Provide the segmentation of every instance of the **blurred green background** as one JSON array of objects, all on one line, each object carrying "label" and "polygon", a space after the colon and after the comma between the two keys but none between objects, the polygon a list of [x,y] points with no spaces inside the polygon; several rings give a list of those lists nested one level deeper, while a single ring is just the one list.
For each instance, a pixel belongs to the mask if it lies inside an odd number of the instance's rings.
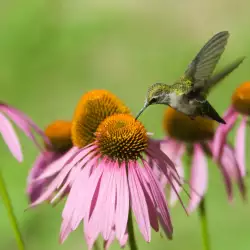
[{"label": "blurred green background", "polygon": [[[239,56],[250,54],[249,12],[250,4],[245,1],[216,0],[204,1],[199,0],[191,1],[177,0],[162,1],[129,1],[39,0],[1,0],[0,5],[0,83],[1,99],[13,105],[31,116],[38,125],[42,128],[55,119],[71,119],[74,107],[83,93],[92,89],[108,89],[120,97],[136,113],[142,106],[146,90],[149,85],[156,82],[171,82],[182,74],[190,61],[207,40],[215,33],[224,30],[229,30],[231,34],[228,46],[217,69]],[[23,211],[28,206],[25,191],[27,173],[38,152],[31,142],[18,131],[24,150],[25,161],[20,166],[12,157],[3,142],[0,142],[1,168],[6,181],[28,250],[86,249],[81,228],[74,232],[63,245],[59,245],[58,238],[60,227],[62,205],[53,208],[45,204],[33,210]],[[241,200],[237,189],[234,203],[230,205],[227,200],[222,179],[215,165],[210,162],[209,189],[207,198],[212,250],[246,250],[250,249],[250,204]],[[145,243],[138,231],[136,235],[140,249],[175,249],[197,250],[201,249],[201,235],[197,212],[188,217],[179,204],[171,210],[174,227],[174,238],[171,242],[155,233],[150,244]],[[229,104],[232,92],[238,84],[249,79],[250,62],[248,57],[245,63],[212,92],[209,98],[221,115]],[[148,109],[141,118],[148,130],[154,132],[156,137],[163,137],[162,122],[163,106],[156,106]],[[5,209],[0,201],[0,250],[17,249]],[[110,249],[119,249],[118,244],[114,243]]]}]

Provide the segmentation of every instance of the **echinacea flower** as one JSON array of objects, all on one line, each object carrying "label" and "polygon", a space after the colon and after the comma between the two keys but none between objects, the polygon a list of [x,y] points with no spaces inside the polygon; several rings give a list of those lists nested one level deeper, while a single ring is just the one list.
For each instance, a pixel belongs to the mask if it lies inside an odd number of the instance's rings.
[{"label": "echinacea flower", "polygon": [[222,149],[225,143],[227,143],[227,136],[235,126],[239,118],[241,121],[236,133],[235,140],[235,152],[236,158],[238,162],[242,176],[246,176],[245,159],[245,146],[246,132],[245,132],[248,119],[250,112],[250,82],[245,82],[238,87],[234,92],[232,96],[232,101],[231,105],[225,113],[224,117],[227,121],[227,124],[224,126],[219,126],[214,140],[214,158],[218,161],[221,159]]},{"label": "echinacea flower", "polygon": [[[144,126],[131,115],[125,105],[120,102],[109,102],[111,93],[106,92],[107,99],[99,99],[98,105],[93,104],[88,106],[87,113],[89,117],[87,128],[92,128],[91,124],[96,125],[96,132],[93,128],[89,133],[94,133],[94,141],[86,145],[86,135],[84,131],[86,124],[85,114],[79,110],[75,114],[72,124],[78,123],[71,129],[74,147],[67,154],[67,163],[50,166],[39,178],[48,178],[58,173],[47,189],[31,206],[37,205],[51,197],[52,203],[63,194],[66,189],[70,187],[69,192],[62,215],[63,219],[62,223],[60,241],[64,241],[72,231],[76,229],[83,220],[84,222],[84,235],[90,250],[100,233],[106,242],[106,250],[115,237],[123,247],[127,240],[129,213],[133,212],[141,233],[148,243],[151,239],[151,226],[155,231],[159,231],[159,220],[167,236],[171,239],[173,231],[171,220],[163,190],[152,169],[153,163],[156,163],[169,181],[173,179],[180,184],[179,177],[171,160],[160,150],[159,146],[150,139]],[[107,117],[97,125],[95,117]],[[78,109],[85,109],[87,108],[78,106]],[[116,105],[116,109],[110,109]],[[119,113],[122,109],[125,113]]]},{"label": "echinacea flower", "polygon": [[48,125],[44,132],[44,133],[48,138],[51,144],[44,143],[44,148],[42,152],[40,152],[33,165],[29,173],[27,183],[27,191],[29,198],[30,202],[34,202],[41,194],[49,183],[51,179],[47,179],[43,181],[38,181],[34,182],[34,180],[40,176],[48,166],[60,158],[68,151],[72,148],[73,144],[71,138],[71,122],[69,121],[58,120]]},{"label": "echinacea flower", "polygon": [[47,139],[43,132],[30,118],[20,111],[9,105],[5,103],[1,102],[0,103],[0,132],[5,142],[13,156],[20,162],[23,160],[23,156],[20,143],[12,125],[10,121],[14,122],[16,126],[20,128],[25,134],[28,138],[30,138],[40,149],[41,147],[35,136],[35,133],[43,137],[44,140],[47,141]]},{"label": "echinacea flower", "polygon": [[[195,120],[192,120],[187,116],[171,108],[167,108],[164,118],[164,128],[168,136],[162,142],[160,140],[161,148],[171,159],[176,164],[176,168],[180,176],[184,179],[184,170],[182,164],[182,157],[185,152],[188,153],[192,160],[190,178],[190,186],[191,190],[190,195],[190,202],[188,207],[188,211],[191,212],[195,210],[204,196],[207,190],[208,180],[208,176],[207,157],[213,158],[214,147],[213,140],[217,133],[215,121],[200,117],[195,118]],[[225,182],[227,192],[229,200],[232,200],[233,196],[232,191],[232,182],[237,181],[242,195],[245,196],[245,188],[241,171],[238,162],[237,163],[236,150],[228,144],[223,144],[221,159],[217,164],[220,171]],[[172,204],[176,201],[176,197],[175,192],[171,191],[170,199]],[[166,179],[163,174],[160,178],[163,185],[168,184]],[[181,192],[181,187],[179,186],[177,191]]]}]

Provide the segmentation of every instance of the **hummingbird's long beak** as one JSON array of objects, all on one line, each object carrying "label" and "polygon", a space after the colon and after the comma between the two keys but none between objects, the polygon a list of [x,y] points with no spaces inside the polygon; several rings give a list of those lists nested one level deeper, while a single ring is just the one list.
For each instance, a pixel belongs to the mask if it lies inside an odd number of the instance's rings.
[{"label": "hummingbird's long beak", "polygon": [[139,117],[145,110],[149,105],[147,102],[141,110],[140,110],[135,119],[136,121]]}]

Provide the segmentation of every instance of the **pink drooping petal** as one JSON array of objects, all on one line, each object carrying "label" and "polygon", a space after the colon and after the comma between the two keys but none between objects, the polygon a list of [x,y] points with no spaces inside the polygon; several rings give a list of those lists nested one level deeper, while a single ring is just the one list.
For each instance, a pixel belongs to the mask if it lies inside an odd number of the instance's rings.
[{"label": "pink drooping petal", "polygon": [[126,246],[128,239],[128,234],[127,231],[121,240],[119,240],[119,241],[121,248],[124,248]]},{"label": "pink drooping petal", "polygon": [[232,181],[236,180],[238,184],[241,193],[244,199],[246,198],[246,189],[245,185],[241,171],[235,155],[235,151],[233,148],[226,144],[223,149],[222,157],[221,158],[220,165],[223,171],[224,178],[226,183],[227,192],[229,197],[229,200],[232,200],[233,196],[232,191]]},{"label": "pink drooping petal", "polygon": [[55,178],[49,185],[45,191],[39,196],[39,198],[29,205],[29,207],[33,207],[36,206],[41,203],[48,199],[54,192],[55,191],[61,186],[71,169],[70,170],[69,166],[66,166]]},{"label": "pink drooping petal", "polygon": [[116,187],[117,191],[116,202],[115,226],[116,230],[116,236],[118,240],[124,239],[123,238],[126,231],[128,218],[129,208],[129,193],[127,176],[125,163],[123,163],[116,171]]},{"label": "pink drooping petal", "polygon": [[7,118],[2,114],[0,112],[0,133],[2,136],[6,144],[14,157],[20,162],[23,160],[22,149],[21,151],[21,146],[18,139],[16,134],[11,124]]},{"label": "pink drooping petal", "polygon": [[38,178],[48,166],[49,164],[60,157],[61,155],[60,153],[52,152],[43,152],[41,153],[40,153],[32,167],[29,173],[27,180],[27,192],[31,202],[33,202],[41,195],[43,191],[47,186],[50,180],[49,179],[45,179],[38,181],[33,181]]},{"label": "pink drooping petal", "polygon": [[[83,168],[83,170],[79,164],[79,166],[81,169],[81,179],[77,179],[72,186],[72,199],[71,196],[71,191],[68,198],[69,210],[65,205],[65,209],[63,212],[63,218],[67,218],[67,214],[71,216],[71,228],[76,229],[80,222],[88,213],[89,216],[89,211],[91,207],[91,202],[96,193],[98,194],[97,190],[99,186],[100,179],[103,173],[104,168],[97,164],[99,159],[95,159]],[[74,209],[70,211],[70,203],[74,203]],[[95,166],[92,172],[91,172],[93,165]]]},{"label": "pink drooping petal", "polygon": [[[182,173],[182,157],[185,151],[185,146],[184,144],[172,139],[167,137],[167,138],[160,143],[161,150],[162,150],[164,154],[169,156],[170,158],[174,163],[176,167],[177,172],[180,178],[184,178],[183,173],[180,177],[179,172]],[[166,186],[168,182],[167,179],[164,174],[162,174],[161,173],[160,182],[164,188]],[[174,183],[176,184],[176,188],[178,191],[179,193],[182,189],[182,186],[178,185],[175,181]]]},{"label": "pink drooping petal", "polygon": [[97,168],[101,168],[103,169],[103,173],[99,181],[95,186],[93,195],[91,200],[88,200],[88,204],[90,204],[85,217],[84,220],[84,228],[85,236],[87,240],[88,244],[88,246],[90,249],[93,243],[94,243],[98,236],[103,230],[104,226],[104,218],[106,215],[104,210],[105,204],[107,197],[107,192],[109,184],[113,174],[114,174],[113,168],[111,167],[112,163],[107,162],[103,162],[103,164],[98,166]]},{"label": "pink drooping petal", "polygon": [[156,159],[162,159],[162,161],[164,161],[165,168],[168,167],[170,171],[172,171],[177,174],[177,172],[175,168],[175,165],[171,159],[164,153],[163,152],[160,148],[160,143],[155,143],[154,141],[150,140],[149,141],[147,153],[151,158]]},{"label": "pink drooping petal", "polygon": [[99,167],[98,166],[98,158],[92,158],[88,163],[83,169],[80,161],[78,167],[78,168],[82,169],[82,179],[78,181],[80,182],[75,182],[74,186],[75,190],[75,205],[74,210],[72,214],[71,225],[72,229],[75,230],[78,226],[81,221],[84,217],[87,212],[87,208],[86,203],[87,205],[87,200],[91,198],[90,197],[88,190],[89,190],[89,185],[93,185],[89,181],[89,177],[91,174],[92,168],[95,166]]},{"label": "pink drooping petal", "polygon": [[[96,168],[88,179],[89,171],[92,166],[88,165],[84,169],[83,168],[74,182],[70,191],[62,214],[63,220],[62,224],[62,228],[66,230],[60,232],[60,242],[62,243],[68,236],[71,231],[76,229],[80,222],[86,215],[86,211],[85,207],[90,207],[90,203],[89,205],[87,201],[91,201],[89,196],[89,199],[82,199],[88,196],[86,193],[91,192],[92,198],[93,198],[95,192],[99,186],[98,184],[103,172],[103,168]],[[95,243],[93,241],[91,244]],[[83,203],[86,202],[86,204]],[[88,188],[85,187],[90,187]]]},{"label": "pink drooping petal", "polygon": [[82,219],[83,219],[85,214],[86,200],[88,184],[88,178],[91,165],[87,165],[84,169],[78,168],[80,172],[73,183],[69,194],[63,211],[62,216],[64,220],[70,220],[70,222],[72,230],[75,230],[78,226]]},{"label": "pink drooping petal", "polygon": [[162,218],[162,224],[165,232],[168,238],[172,239],[173,229],[170,216],[167,205],[166,200],[164,196],[164,194],[161,188],[159,183],[155,177],[153,172],[151,168],[147,163],[148,162],[144,162],[145,169],[147,172],[148,176],[150,180],[149,183],[155,202],[156,203],[159,210],[160,218]]},{"label": "pink drooping petal", "polygon": [[[153,157],[153,160],[161,170],[163,175],[164,175],[171,187],[173,189],[177,196],[181,204],[186,212],[187,212],[185,207],[179,195],[179,193],[174,184],[178,185],[181,189],[183,185],[183,181],[179,175],[177,170],[176,167],[173,169],[168,167],[166,161],[164,161],[164,157],[165,155],[163,152],[159,153],[162,150],[158,151],[158,157],[154,157],[154,150],[156,150],[157,149],[152,149],[151,152],[150,152]],[[152,165],[151,167],[148,163],[146,164],[152,168]],[[174,181],[174,183],[172,182]],[[162,186],[161,187],[162,189]]]},{"label": "pink drooping petal", "polygon": [[70,172],[66,180],[62,185],[62,186],[56,194],[51,200],[50,202],[51,204],[53,203],[64,195],[67,189],[70,188],[73,183],[79,174],[80,174],[81,170],[80,168],[73,168]]},{"label": "pink drooping petal", "polygon": [[235,151],[236,159],[239,165],[241,176],[245,176],[246,175],[245,160],[245,146],[246,132],[247,118],[248,117],[244,116],[238,129],[237,132],[235,146]]},{"label": "pink drooping petal", "polygon": [[160,143],[160,147],[164,154],[166,154],[176,165],[176,162],[179,162],[185,151],[185,144],[183,143],[181,143],[175,140],[170,138],[167,138]]},{"label": "pink drooping petal", "polygon": [[191,190],[191,199],[189,203],[188,210],[189,213],[193,212],[196,209],[205,193],[207,189],[208,181],[208,176],[207,161],[203,151],[200,145],[195,143],[194,148],[194,152],[192,164],[191,173],[190,185],[192,189]]},{"label": "pink drooping petal", "polygon": [[70,224],[67,220],[63,220],[62,225],[61,223],[60,236],[60,244],[64,243],[64,242],[72,231],[71,226],[70,228]]},{"label": "pink drooping petal", "polygon": [[87,163],[88,163],[91,158],[92,158],[94,153],[95,153],[96,146],[91,145],[91,146],[84,147],[83,149],[79,149],[79,151],[76,151],[76,154],[72,154],[74,155],[68,160],[67,164],[71,165],[73,167],[77,165],[78,163],[82,166],[83,166]]},{"label": "pink drooping petal", "polygon": [[[175,190],[172,188],[171,187],[170,194],[170,199],[169,204],[172,206],[174,206],[179,199],[178,195],[176,194],[179,194],[182,190],[182,185],[180,185],[176,182],[177,181],[173,179],[173,181],[172,182],[175,188]],[[179,175],[181,179],[182,184],[183,184],[182,179],[184,179],[184,170],[181,159],[180,161],[176,162],[177,167],[176,168]]]},{"label": "pink drooping petal", "polygon": [[114,163],[115,164],[110,164],[110,178],[108,184],[108,186],[106,192],[106,198],[104,195],[103,207],[103,211],[105,215],[103,219],[103,225],[102,232],[104,240],[108,240],[112,231],[112,227],[114,223],[113,223],[115,219],[115,212],[116,192],[116,181],[115,179],[117,175],[116,174],[117,169],[120,167],[119,165]]},{"label": "pink drooping petal", "polygon": [[144,167],[135,168],[138,175],[139,179],[141,183],[142,187],[145,197],[148,209],[149,216],[150,222],[151,227],[157,232],[159,231],[159,226],[158,222],[156,204],[148,183],[146,178],[145,180],[145,175],[146,171],[145,171]]},{"label": "pink drooping petal", "polygon": [[33,130],[43,138],[43,142],[44,141],[48,144],[46,145],[50,145],[50,141],[49,140],[44,133],[30,118],[20,111],[6,104],[0,104],[0,109],[7,115],[26,135],[29,138],[34,142],[41,151],[43,151],[42,147],[34,135],[32,130]]},{"label": "pink drooping petal", "polygon": [[61,157],[54,161],[44,170],[42,174],[37,177],[34,181],[37,181],[45,179],[52,176],[56,174],[64,168],[67,163],[70,163],[70,160],[79,152],[79,148],[75,147],[73,147],[66,153]]},{"label": "pink drooping petal", "polygon": [[112,230],[112,231],[109,237],[105,242],[104,240],[104,250],[108,250],[115,238],[115,230]]},{"label": "pink drooping petal", "polygon": [[143,192],[142,187],[135,170],[136,167],[140,167],[136,162],[134,163],[130,162],[128,168],[128,172],[129,186],[131,205],[137,222],[139,227],[139,229],[142,234],[144,238],[147,242],[150,242],[151,238],[151,233],[149,216],[148,209],[145,197]]},{"label": "pink drooping petal", "polygon": [[214,137],[213,144],[213,156],[216,161],[218,161],[221,156],[223,147],[226,142],[226,139],[227,135],[231,130],[235,124],[238,117],[238,113],[232,108],[229,108],[225,117],[226,124],[221,124],[217,129]]}]

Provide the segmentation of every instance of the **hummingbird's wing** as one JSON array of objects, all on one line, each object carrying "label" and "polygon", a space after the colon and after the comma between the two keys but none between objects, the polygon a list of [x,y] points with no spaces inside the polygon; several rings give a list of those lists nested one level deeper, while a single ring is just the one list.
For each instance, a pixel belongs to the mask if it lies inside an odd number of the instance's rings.
[{"label": "hummingbird's wing", "polygon": [[183,77],[185,81],[190,81],[191,83],[190,92],[201,92],[205,86],[204,86],[208,81],[214,70],[221,56],[225,49],[229,36],[229,32],[225,31],[222,31],[213,36],[203,47],[196,56],[186,70]]}]

